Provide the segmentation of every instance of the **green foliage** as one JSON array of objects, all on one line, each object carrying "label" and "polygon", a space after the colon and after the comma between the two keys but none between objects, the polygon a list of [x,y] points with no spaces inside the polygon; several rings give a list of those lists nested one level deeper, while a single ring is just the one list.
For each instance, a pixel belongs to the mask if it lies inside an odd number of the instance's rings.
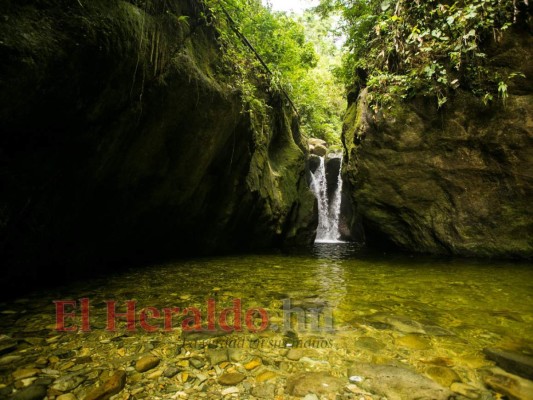
[{"label": "green foliage", "polygon": [[[249,6],[250,2],[242,0],[221,1],[217,0],[204,0],[205,10],[201,12],[202,23],[215,28],[218,34],[217,38],[226,69],[218,73],[231,76],[236,90],[240,92],[242,99],[242,113],[247,113],[260,132],[267,122],[267,106],[265,98],[258,92],[258,84],[268,80],[267,72],[262,69],[259,61],[252,55],[235,30],[239,26],[233,26],[223,11],[225,8],[229,11],[236,8],[238,4]],[[276,90],[275,84],[270,89]]]},{"label": "green foliage", "polygon": [[506,100],[508,80],[513,78],[502,79],[487,64],[484,44],[491,40],[498,41],[505,30],[509,28],[513,17],[513,0],[463,0],[459,1],[381,0],[322,0],[318,9],[324,14],[339,12],[343,15],[348,52],[344,59],[342,77],[347,85],[368,85],[371,104],[375,110],[385,107],[395,98],[407,98],[419,94],[436,96],[439,107],[444,105],[452,92],[460,87],[472,91],[486,103],[490,102],[497,91],[502,100]]},{"label": "green foliage", "polygon": [[[341,118],[345,108],[343,86],[334,78],[333,69],[340,68],[340,51],[333,45],[333,38],[328,32],[331,21],[323,20],[311,12],[301,17],[273,11],[263,6],[260,0],[205,0],[211,14],[209,21],[215,25],[219,33],[219,40],[228,65],[233,65],[231,73],[238,77],[237,82],[245,103],[244,111],[252,113],[256,116],[265,114],[267,106],[261,95],[254,88],[260,80],[268,80],[270,91],[277,92],[285,91],[294,102],[300,114],[303,134],[319,137],[331,143],[338,143],[342,125]],[[235,22],[237,30],[244,35],[264,61],[272,73],[267,73],[253,53],[245,46],[229,24],[224,13],[224,8]]]},{"label": "green foliage", "polygon": [[293,88],[292,92],[301,111],[303,125],[303,129],[308,135],[324,139],[330,144],[340,143],[340,133],[342,129],[342,118],[346,109],[345,92],[342,82],[336,78],[335,71],[341,67],[341,50],[335,46],[334,40],[335,38],[331,31],[334,21],[330,19],[322,19],[317,15],[311,12],[307,12],[296,20],[304,27],[308,45],[312,45],[316,54],[316,62],[307,70],[302,70],[300,66],[286,76],[291,80]]},{"label": "green foliage", "polygon": [[181,23],[187,26],[188,28],[189,24],[189,17],[187,16],[179,16],[177,20],[178,20],[178,23]]}]

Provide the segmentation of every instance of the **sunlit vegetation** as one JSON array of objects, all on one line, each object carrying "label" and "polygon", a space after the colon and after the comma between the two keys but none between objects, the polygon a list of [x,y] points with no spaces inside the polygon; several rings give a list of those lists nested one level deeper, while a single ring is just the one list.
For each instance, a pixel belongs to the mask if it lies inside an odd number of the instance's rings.
[{"label": "sunlit vegetation", "polygon": [[340,13],[343,17],[348,50],[344,58],[342,73],[346,86],[366,86],[369,90],[369,100],[375,110],[385,107],[396,98],[407,99],[420,94],[432,97],[440,107],[444,106],[452,93],[459,88],[472,92],[486,104],[500,99],[505,102],[509,81],[523,76],[518,70],[502,74],[491,69],[487,61],[487,46],[501,40],[502,36],[511,26],[515,17],[515,9],[512,0],[413,1],[401,0],[322,0],[318,10],[324,15]]},{"label": "sunlit vegetation", "polygon": [[[323,18],[309,11],[303,16],[278,12],[262,5],[261,0],[206,0],[211,15],[206,15],[206,20],[215,25],[219,31],[219,40],[229,61],[235,66],[235,74],[246,105],[245,110],[261,115],[261,108],[266,106],[255,91],[254,79],[261,77],[267,79],[270,86],[268,90],[286,93],[296,106],[304,135],[321,138],[332,144],[339,143],[342,123],[342,116],[345,110],[345,92],[342,84],[333,73],[340,68],[341,62],[340,50],[335,44],[335,36],[331,33],[333,21],[331,17]],[[242,43],[239,33],[253,46],[257,55]],[[265,63],[269,71],[261,64],[261,60]],[[234,24],[228,21],[228,14]]]}]

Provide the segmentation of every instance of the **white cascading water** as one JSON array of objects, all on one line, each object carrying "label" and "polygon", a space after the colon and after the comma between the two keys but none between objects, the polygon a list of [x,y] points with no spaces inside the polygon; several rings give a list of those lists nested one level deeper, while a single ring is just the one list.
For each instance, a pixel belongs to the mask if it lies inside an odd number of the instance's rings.
[{"label": "white cascading water", "polygon": [[341,159],[341,167],[337,179],[337,187],[330,202],[328,198],[327,187],[327,182],[325,164],[325,158],[320,156],[320,164],[316,171],[312,174],[311,188],[318,201],[319,223],[315,242],[320,243],[335,243],[339,242],[339,222],[341,205],[342,191],[342,178],[341,174],[342,166],[342,156]]}]

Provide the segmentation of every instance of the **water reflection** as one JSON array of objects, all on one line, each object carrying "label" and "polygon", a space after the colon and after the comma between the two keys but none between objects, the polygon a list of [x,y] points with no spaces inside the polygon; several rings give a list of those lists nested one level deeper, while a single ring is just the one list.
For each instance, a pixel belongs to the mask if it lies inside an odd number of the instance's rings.
[{"label": "water reflection", "polygon": [[312,255],[318,259],[335,260],[343,260],[355,257],[359,253],[361,249],[361,245],[353,242],[339,242],[335,243],[315,243],[312,249]]}]

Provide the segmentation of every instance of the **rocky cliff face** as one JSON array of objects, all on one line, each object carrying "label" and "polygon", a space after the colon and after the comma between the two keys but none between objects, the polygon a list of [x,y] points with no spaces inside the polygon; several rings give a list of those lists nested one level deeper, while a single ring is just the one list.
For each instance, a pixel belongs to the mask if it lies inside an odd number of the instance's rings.
[{"label": "rocky cliff face", "polygon": [[279,95],[256,91],[269,104],[268,113],[260,117],[244,111],[241,94],[235,85],[232,66],[223,61],[215,30],[206,23],[207,12],[198,1],[144,2],[142,9],[131,2],[115,0],[73,1],[51,0],[43,1],[6,1],[0,5],[0,164],[0,257],[7,279],[73,271],[81,263],[96,269],[105,260],[148,260],[217,251],[268,247],[288,242],[305,243],[313,239],[313,196],[305,185],[306,152],[295,121]]},{"label": "rocky cliff face", "polygon": [[500,102],[486,108],[478,98],[464,92],[457,92],[452,102],[439,111],[430,99],[417,99],[409,103],[396,104],[391,110],[379,115],[372,114],[365,105],[366,91],[362,91],[358,96],[353,93],[346,119],[344,141],[348,157],[345,174],[352,188],[351,194],[358,211],[354,222],[361,222],[365,229],[368,243],[373,246],[391,245],[410,251],[440,254],[525,258],[533,256],[533,173],[533,67],[530,62],[533,56],[533,37],[524,32],[506,37],[506,41],[490,49],[491,63],[501,69],[503,77],[511,72],[522,71],[528,78],[515,81],[505,105]]}]

